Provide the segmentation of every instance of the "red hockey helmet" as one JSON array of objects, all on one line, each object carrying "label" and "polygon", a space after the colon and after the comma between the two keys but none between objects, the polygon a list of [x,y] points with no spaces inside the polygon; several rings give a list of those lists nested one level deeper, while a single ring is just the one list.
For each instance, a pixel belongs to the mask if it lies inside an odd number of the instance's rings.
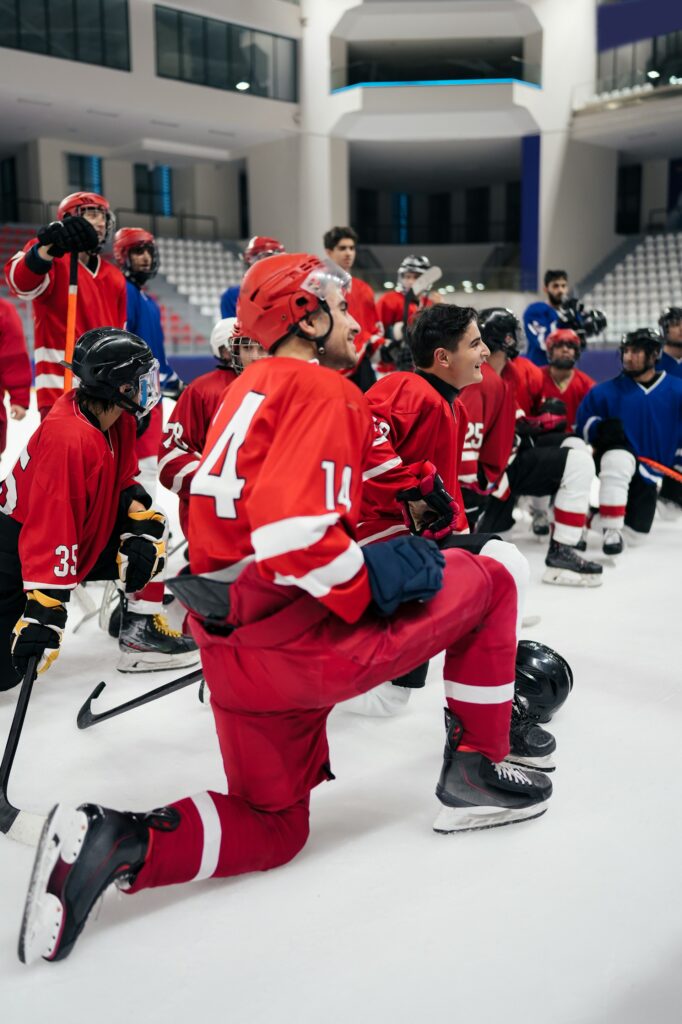
[{"label": "red hockey helmet", "polygon": [[93,192],[80,191],[66,196],[60,203],[57,210],[57,219],[62,220],[68,216],[82,216],[85,209],[92,208],[102,210],[105,214],[105,234],[100,244],[100,248],[110,240],[115,227],[115,218],[108,202],[103,196]]},{"label": "red hockey helmet", "polygon": [[[306,316],[320,308],[327,308],[327,300],[335,289],[344,291],[349,287],[350,277],[334,263],[309,254],[280,254],[256,263],[248,270],[242,282],[237,313],[243,333],[257,342],[270,353]],[[323,344],[330,331],[318,341]]]},{"label": "red hockey helmet", "polygon": [[546,349],[548,353],[557,345],[570,345],[575,349],[576,357],[579,356],[585,344],[575,330],[568,328],[557,328],[547,336],[545,341]]},{"label": "red hockey helmet", "polygon": [[[154,236],[143,228],[120,228],[114,236],[113,250],[114,258],[126,277],[136,279],[141,283],[155,276],[158,270],[159,264],[158,250]],[[151,267],[147,272],[133,271],[129,258],[132,250],[140,250],[145,248],[150,252],[152,259]]]},{"label": "red hockey helmet", "polygon": [[259,236],[254,236],[249,240],[243,254],[244,261],[249,268],[256,262],[264,258],[277,254],[285,253],[285,249],[281,242],[271,237]]}]

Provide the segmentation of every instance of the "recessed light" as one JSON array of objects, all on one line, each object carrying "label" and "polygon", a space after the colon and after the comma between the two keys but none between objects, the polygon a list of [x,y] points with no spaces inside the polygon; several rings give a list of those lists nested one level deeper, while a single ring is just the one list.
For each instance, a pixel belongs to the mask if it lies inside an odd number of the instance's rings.
[{"label": "recessed light", "polygon": [[247,91],[250,87],[250,83],[245,81],[241,81],[236,84],[235,88],[240,91]]}]

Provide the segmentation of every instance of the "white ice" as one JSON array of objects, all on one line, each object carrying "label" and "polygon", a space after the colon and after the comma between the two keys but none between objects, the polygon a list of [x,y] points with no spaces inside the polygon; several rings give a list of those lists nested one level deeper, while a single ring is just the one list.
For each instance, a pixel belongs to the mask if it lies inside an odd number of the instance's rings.
[{"label": "white ice", "polygon": [[[622,555],[598,589],[582,591],[540,584],[544,546],[522,532],[518,544],[531,561],[533,579],[527,611],[543,618],[527,635],[554,646],[568,658],[576,675],[573,696],[551,725],[558,742],[554,797],[544,818],[508,828],[446,837],[432,833],[443,738],[440,664],[433,662],[428,683],[398,719],[368,720],[335,711],[329,729],[335,782],[318,787],[313,798],[311,839],[295,862],[269,873],[150,891],[129,898],[109,891],[67,962],[23,967],[16,958],[16,940],[33,853],[0,836],[0,1022],[11,1024],[230,1022],[237,1024],[412,1024],[435,1021],[505,1024],[678,1024],[682,1017],[682,825],[680,819],[680,738],[682,734],[682,681],[680,670],[682,523],[657,520],[648,541]],[[120,676],[115,670],[116,644],[92,622],[66,638],[59,661],[35,687],[10,784],[10,798],[21,807],[46,812],[57,799],[143,810],[210,788],[225,789],[210,712],[200,704],[194,687],[83,732],[76,730],[76,711],[99,679],[108,681],[98,706],[111,706],[173,676]],[[10,424],[10,450],[2,462],[1,477],[36,421],[34,413],[23,425]],[[17,691],[0,694],[0,743],[4,744]]]}]

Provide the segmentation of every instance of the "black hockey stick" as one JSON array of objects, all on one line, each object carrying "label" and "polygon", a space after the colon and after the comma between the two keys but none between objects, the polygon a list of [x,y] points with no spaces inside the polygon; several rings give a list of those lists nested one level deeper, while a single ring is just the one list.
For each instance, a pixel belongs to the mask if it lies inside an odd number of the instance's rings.
[{"label": "black hockey stick", "polygon": [[142,695],[99,714],[93,713],[91,705],[93,701],[97,699],[106,687],[106,683],[102,681],[97,685],[79,711],[77,717],[77,725],[80,730],[86,729],[100,722],[119,715],[149,703],[199,681],[203,678],[203,669],[199,668],[173,681],[169,682],[149,691]]},{"label": "black hockey stick", "polygon": [[28,661],[27,667],[21,686],[5,749],[0,766],[0,832],[17,841],[33,846],[37,845],[41,833],[45,818],[17,808],[9,801],[7,793],[8,782],[23,726],[35,678],[38,661],[38,657],[31,657]]}]

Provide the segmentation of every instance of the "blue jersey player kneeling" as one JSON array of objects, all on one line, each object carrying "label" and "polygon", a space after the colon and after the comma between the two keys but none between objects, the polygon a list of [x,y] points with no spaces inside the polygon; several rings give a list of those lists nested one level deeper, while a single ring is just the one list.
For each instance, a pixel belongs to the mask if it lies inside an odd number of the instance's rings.
[{"label": "blue jersey player kneeling", "polygon": [[655,513],[660,473],[638,459],[647,458],[678,471],[682,468],[682,382],[656,367],[661,351],[663,340],[660,334],[648,328],[641,328],[625,335],[620,347],[623,370],[619,376],[596,386],[585,397],[577,411],[576,430],[595,450],[595,460],[600,479],[600,517],[604,532],[603,552],[616,555],[623,550],[623,527],[628,528],[630,540],[649,533]]}]

